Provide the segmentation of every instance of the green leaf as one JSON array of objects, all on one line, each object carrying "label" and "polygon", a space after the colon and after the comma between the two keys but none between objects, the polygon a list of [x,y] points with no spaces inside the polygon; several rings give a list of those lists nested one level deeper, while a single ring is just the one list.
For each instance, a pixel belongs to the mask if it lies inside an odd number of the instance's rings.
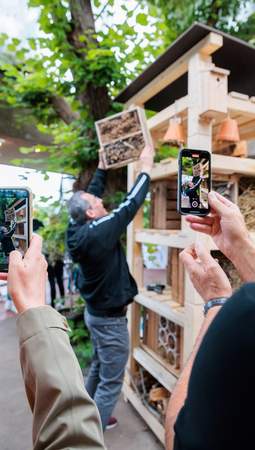
[{"label": "green leaf", "polygon": [[139,13],[136,17],[136,21],[139,25],[143,25],[144,26],[148,25],[148,20],[147,15],[143,13]]}]

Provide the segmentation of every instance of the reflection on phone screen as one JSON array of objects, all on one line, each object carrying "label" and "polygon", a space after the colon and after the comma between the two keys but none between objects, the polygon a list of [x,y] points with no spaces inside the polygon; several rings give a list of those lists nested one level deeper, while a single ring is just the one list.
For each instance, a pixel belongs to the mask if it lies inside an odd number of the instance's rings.
[{"label": "reflection on phone screen", "polygon": [[8,267],[9,257],[10,252],[17,249],[23,256],[29,245],[29,195],[28,191],[20,189],[0,189],[0,271],[6,271]]},{"label": "reflection on phone screen", "polygon": [[188,209],[192,211],[208,210],[209,207],[208,202],[208,195],[210,188],[210,173],[209,162],[208,158],[199,155],[195,153],[190,156],[182,156],[181,161],[181,208]]}]

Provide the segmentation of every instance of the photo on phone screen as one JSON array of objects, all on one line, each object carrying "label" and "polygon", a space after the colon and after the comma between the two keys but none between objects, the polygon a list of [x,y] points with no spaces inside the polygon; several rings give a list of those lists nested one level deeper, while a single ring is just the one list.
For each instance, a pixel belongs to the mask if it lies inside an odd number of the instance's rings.
[{"label": "photo on phone screen", "polygon": [[199,151],[186,149],[181,151],[179,161],[179,197],[178,201],[179,205],[179,211],[183,214],[189,214],[206,215],[209,213],[210,209],[208,201],[208,194],[210,190],[211,182],[211,168],[210,153],[206,151]]},{"label": "photo on phone screen", "polygon": [[18,250],[23,256],[29,246],[30,236],[30,190],[23,188],[0,188],[0,272],[8,272],[9,255],[11,251]]}]

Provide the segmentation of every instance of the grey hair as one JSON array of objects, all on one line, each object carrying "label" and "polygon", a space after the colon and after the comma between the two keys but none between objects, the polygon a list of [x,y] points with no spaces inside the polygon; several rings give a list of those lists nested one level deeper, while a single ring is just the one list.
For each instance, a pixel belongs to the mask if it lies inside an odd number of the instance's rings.
[{"label": "grey hair", "polygon": [[88,201],[81,197],[81,195],[85,192],[80,190],[80,191],[75,192],[71,198],[68,203],[68,207],[69,213],[72,219],[77,223],[83,223],[86,219],[86,214],[87,210],[91,208],[91,204]]}]

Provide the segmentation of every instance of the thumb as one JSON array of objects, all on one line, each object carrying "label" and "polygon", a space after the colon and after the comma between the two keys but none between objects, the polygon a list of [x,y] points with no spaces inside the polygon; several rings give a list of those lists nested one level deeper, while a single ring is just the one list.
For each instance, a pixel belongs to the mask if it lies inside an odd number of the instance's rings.
[{"label": "thumb", "polygon": [[9,268],[13,267],[11,266],[16,266],[22,263],[22,256],[20,252],[16,250],[15,250],[11,252],[9,256]]},{"label": "thumb", "polygon": [[208,195],[209,203],[211,207],[219,216],[223,216],[228,210],[228,207],[224,201],[222,201],[221,196],[216,194],[215,192],[211,191]]},{"label": "thumb", "polygon": [[204,264],[208,264],[213,259],[208,248],[200,242],[197,242],[195,245],[195,249],[197,256],[201,261]]}]

